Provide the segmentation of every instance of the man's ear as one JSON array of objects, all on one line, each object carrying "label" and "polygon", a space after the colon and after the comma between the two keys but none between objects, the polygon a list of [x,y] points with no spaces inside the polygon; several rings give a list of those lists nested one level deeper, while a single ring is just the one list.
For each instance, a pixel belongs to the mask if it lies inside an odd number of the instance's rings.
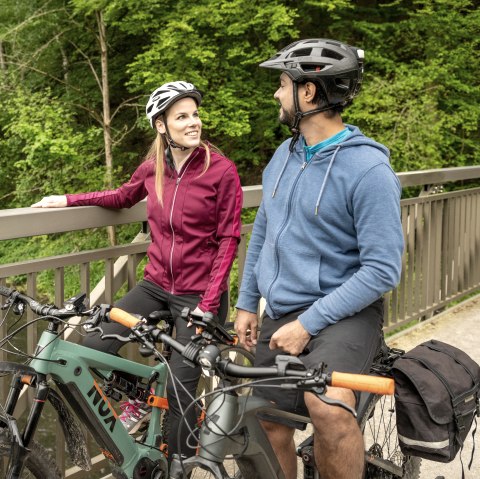
[{"label": "man's ear", "polygon": [[315,96],[316,92],[316,85],[312,82],[306,82],[304,85],[304,95],[305,101],[310,104],[313,100]]},{"label": "man's ear", "polygon": [[160,134],[164,134],[166,133],[166,129],[164,121],[162,119],[158,118],[157,120],[156,118],[155,125],[156,129]]}]

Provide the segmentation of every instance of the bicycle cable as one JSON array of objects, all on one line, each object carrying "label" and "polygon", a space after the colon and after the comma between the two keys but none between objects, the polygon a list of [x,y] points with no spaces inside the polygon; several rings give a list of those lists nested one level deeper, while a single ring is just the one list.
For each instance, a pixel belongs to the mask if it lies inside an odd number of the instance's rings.
[{"label": "bicycle cable", "polygon": [[[66,320],[49,315],[45,316],[40,316],[32,320],[28,321],[23,325],[18,328],[5,337],[0,340],[0,348],[1,350],[11,354],[17,354],[27,359],[26,364],[30,361],[34,359],[43,361],[47,362],[58,363],[61,361],[57,360],[53,360],[41,358],[37,356],[33,356],[20,350],[9,341],[13,338],[23,330],[27,328],[36,322],[44,320],[49,318],[57,320],[66,324],[67,326],[62,330],[58,332],[56,337],[46,344],[45,347],[57,340],[59,336],[63,335],[66,330],[72,327]],[[19,352],[17,353],[13,353],[7,350],[3,347],[6,342],[11,346]]]},{"label": "bicycle cable", "polygon": [[[224,387],[219,390],[215,390],[200,396],[195,401],[207,399],[210,396],[221,394],[226,392],[245,388],[252,389],[255,387],[264,387],[279,388],[283,386],[280,384],[261,384],[264,383],[278,381],[280,378],[276,377],[270,378],[262,378],[245,383],[227,386]],[[247,401],[245,401],[243,405],[244,409],[240,412],[238,421],[231,429],[230,431],[226,431],[216,424],[214,418],[210,418],[206,409],[202,408],[206,416],[204,420],[209,418],[219,431],[214,433],[218,435],[222,434],[217,440],[210,443],[211,446],[221,441],[226,437],[240,445],[243,445],[245,449],[248,445],[248,443],[237,441],[232,434],[236,431],[244,417]],[[293,376],[281,377],[282,381],[289,380],[293,382],[298,381],[300,378]],[[193,448],[198,446],[205,448],[205,446],[201,444],[199,437],[195,446],[188,442],[186,446]],[[189,433],[188,440],[195,436],[195,433],[198,428],[192,430],[189,426]],[[185,411],[187,411],[192,407],[195,402],[193,400],[188,406]],[[181,454],[179,454],[179,458],[183,472],[183,462]],[[214,452],[206,448],[206,451],[213,456],[215,456]],[[177,443],[180,443],[180,431],[177,434]],[[220,409],[223,403],[218,406]]]}]

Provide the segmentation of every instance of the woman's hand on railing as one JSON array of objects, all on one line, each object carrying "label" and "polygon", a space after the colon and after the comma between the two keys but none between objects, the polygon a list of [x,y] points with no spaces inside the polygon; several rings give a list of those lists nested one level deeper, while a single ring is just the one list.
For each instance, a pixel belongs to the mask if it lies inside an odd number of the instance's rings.
[{"label": "woman's hand on railing", "polygon": [[31,207],[38,208],[54,208],[67,207],[67,199],[66,195],[53,195],[47,196],[42,198],[41,200],[36,203],[32,204]]}]

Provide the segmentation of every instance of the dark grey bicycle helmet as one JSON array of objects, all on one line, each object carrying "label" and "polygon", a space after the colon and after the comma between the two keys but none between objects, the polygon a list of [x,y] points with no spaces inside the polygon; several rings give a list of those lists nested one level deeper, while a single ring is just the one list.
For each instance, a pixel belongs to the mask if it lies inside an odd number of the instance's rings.
[{"label": "dark grey bicycle helmet", "polygon": [[[260,67],[279,70],[286,73],[293,80],[293,95],[295,114],[293,121],[290,127],[293,137],[289,147],[292,152],[300,134],[299,126],[301,121],[304,117],[341,107],[347,106],[360,91],[363,75],[364,51],[335,40],[323,39],[307,39],[294,42],[278,52],[275,56],[260,64]],[[315,81],[322,88],[326,103],[306,112],[300,110],[298,96],[298,84],[305,81]]]},{"label": "dark grey bicycle helmet", "polygon": [[155,90],[151,95],[146,106],[146,114],[152,128],[154,128],[155,119],[161,114],[162,114],[174,103],[182,98],[189,97],[193,98],[196,102],[198,106],[201,104],[202,98],[201,93],[197,90],[193,84],[183,81],[176,81],[174,82],[166,83]]},{"label": "dark grey bicycle helmet", "polygon": [[318,81],[322,87],[326,98],[329,105],[347,105],[360,91],[363,75],[364,51],[341,42],[328,39],[307,39],[294,42],[281,50],[273,57],[259,65],[261,67],[280,70],[284,72],[295,82],[314,80]]}]

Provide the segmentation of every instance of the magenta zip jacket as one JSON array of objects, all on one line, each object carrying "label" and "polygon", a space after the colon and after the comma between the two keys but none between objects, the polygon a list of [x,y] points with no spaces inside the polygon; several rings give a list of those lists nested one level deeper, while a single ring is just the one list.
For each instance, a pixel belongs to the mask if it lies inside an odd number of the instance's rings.
[{"label": "magenta zip jacket", "polygon": [[201,147],[197,147],[178,173],[165,163],[163,206],[159,204],[155,191],[155,162],[149,159],[140,165],[127,183],[114,190],[67,195],[68,206],[100,206],[110,208],[129,208],[147,197],[147,217],[151,232],[151,243],[147,251],[148,261],[143,278],[156,284],[170,293],[177,295],[193,294],[202,297],[198,307],[203,311],[217,312],[221,295],[227,288],[228,276],[236,254],[241,230],[241,214],[243,195],[237,171],[233,162],[218,153],[211,151],[211,164],[207,171],[202,174],[206,151]]}]

